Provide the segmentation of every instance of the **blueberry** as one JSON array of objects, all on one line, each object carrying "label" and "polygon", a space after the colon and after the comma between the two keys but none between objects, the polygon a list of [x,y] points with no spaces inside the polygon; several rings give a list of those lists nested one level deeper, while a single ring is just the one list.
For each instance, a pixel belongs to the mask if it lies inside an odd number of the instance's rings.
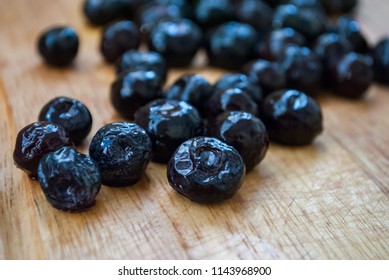
[{"label": "blueberry", "polygon": [[110,24],[104,29],[100,47],[101,52],[107,62],[112,63],[116,61],[123,53],[129,50],[138,48],[140,44],[140,34],[139,29],[133,22],[128,20],[124,20]]},{"label": "blueberry", "polygon": [[40,54],[46,63],[50,65],[58,67],[62,67],[67,66],[71,64],[75,58],[78,52],[79,44],[79,40],[78,36],[76,32],[73,28],[69,27],[61,26],[53,27],[46,30],[39,36],[38,45],[38,50]]},{"label": "blueberry", "polygon": [[385,37],[379,41],[373,50],[372,55],[374,63],[373,68],[374,66],[374,76],[375,80],[381,83],[385,84],[389,84],[389,37]]},{"label": "blueberry", "polygon": [[60,210],[67,211],[81,211],[89,208],[95,203],[95,199],[101,187],[101,178],[99,169],[95,162],[88,156],[78,152],[72,148],[68,147],[64,147],[56,151],[49,153],[42,158],[39,164],[38,171],[38,178],[42,189],[49,203],[54,207]]},{"label": "blueberry", "polygon": [[115,122],[106,125],[99,129],[92,140],[89,149],[89,154],[95,161],[99,167],[101,174],[103,184],[112,187],[122,187],[135,184],[139,181],[147,166],[151,157],[152,145],[149,137],[144,129],[133,123],[121,122]]},{"label": "blueberry", "polygon": [[207,110],[208,114],[208,118],[211,119],[224,112],[229,111],[242,111],[251,113],[255,115],[259,113],[257,104],[253,100],[246,91],[238,88],[230,88],[228,89],[214,92],[208,101]]},{"label": "blueberry", "polygon": [[122,117],[129,119],[133,119],[135,111],[140,107],[157,98],[162,95],[162,83],[161,79],[157,73],[153,71],[140,70],[128,72],[118,77],[111,86],[111,91],[110,96],[112,104]]},{"label": "blueberry", "polygon": [[251,80],[247,75],[240,73],[229,73],[222,75],[219,79],[215,84],[213,88],[214,92],[226,90],[232,88],[236,88],[240,89],[250,96],[255,102],[259,104],[262,100],[263,96],[261,87],[256,83]]},{"label": "blueberry", "polygon": [[198,26],[193,22],[187,19],[176,21],[162,21],[154,28],[150,36],[149,43],[149,49],[159,53],[166,58],[166,61],[169,66],[180,67],[188,66],[199,49],[202,44],[203,37],[202,32]]},{"label": "blueberry", "polygon": [[260,0],[244,0],[242,1],[238,1],[235,13],[236,18],[239,22],[246,23],[252,26],[259,32],[267,32],[272,28],[272,23],[273,9],[269,5],[264,2]]},{"label": "blueberry", "polygon": [[26,172],[29,176],[34,177],[36,176],[39,162],[44,155],[50,152],[55,151],[65,146],[73,146],[73,141],[66,130],[61,126],[57,124],[48,122],[34,122],[20,130],[17,136],[13,156],[14,162],[16,166]]},{"label": "blueberry", "polygon": [[262,107],[262,119],[265,124],[271,140],[281,144],[295,146],[310,144],[318,134],[322,133],[322,115],[320,106],[313,98],[302,92],[295,90],[280,90],[269,95],[265,100]]},{"label": "blueberry", "polygon": [[211,28],[228,21],[233,20],[234,14],[234,8],[230,0],[211,0],[213,1],[205,0],[198,0],[195,9],[194,14],[196,21],[205,31],[211,29]]},{"label": "blueberry", "polygon": [[57,97],[48,102],[41,110],[38,117],[39,121],[46,121],[56,123],[62,126],[68,132],[70,136],[74,141],[76,145],[80,144],[86,137],[89,133],[92,127],[92,117],[87,107],[82,103],[74,99],[66,97]]},{"label": "blueberry", "polygon": [[286,84],[286,74],[284,69],[276,62],[271,62],[266,60],[258,59],[260,60],[255,60],[247,64],[244,68],[244,70],[251,82],[255,84],[259,87],[263,89],[263,94],[267,95],[274,91],[285,88]]},{"label": "blueberry", "polygon": [[180,144],[188,139],[199,135],[202,131],[202,120],[198,111],[188,103],[184,101],[158,99],[147,104],[139,109],[135,114],[135,122],[145,129],[149,135],[153,144],[153,161],[164,163],[168,162],[174,151]]},{"label": "blueberry", "polygon": [[85,0],[83,7],[83,12],[87,19],[91,24],[98,25],[104,25],[119,18],[121,16],[123,9],[123,0]]},{"label": "blueberry", "polygon": [[125,52],[116,63],[116,71],[118,75],[119,75],[125,72],[129,72],[137,70],[154,71],[161,77],[162,83],[166,82],[167,72],[167,65],[165,59],[159,54],[155,52],[143,52],[136,50],[130,50]]},{"label": "blueberry", "polygon": [[233,21],[222,24],[212,31],[207,35],[206,48],[208,58],[211,65],[218,67],[230,69],[235,69],[239,68],[253,56],[254,47],[258,39],[257,33],[253,27],[249,25]]},{"label": "blueberry", "polygon": [[263,123],[260,119],[251,114],[246,112],[233,111],[223,113],[216,117],[208,126],[207,135],[217,138],[225,143],[234,147],[241,155],[246,167],[247,172],[251,170],[263,160],[268,149],[269,141],[265,125]]},{"label": "blueberry", "polygon": [[365,54],[369,52],[370,48],[358,22],[350,16],[343,16],[339,17],[336,23],[336,31],[347,39],[353,47],[354,51]]},{"label": "blueberry", "polygon": [[167,172],[167,176],[169,183],[177,192],[191,200],[198,203],[214,203],[223,201],[232,197],[239,189],[243,182],[245,171],[245,167],[242,159],[236,149],[215,138],[203,137],[195,137],[181,144],[176,150],[168,164]]},{"label": "blueberry", "polygon": [[285,51],[284,55],[281,61],[281,66],[286,73],[287,81],[287,87],[303,91],[311,95],[315,95],[319,89],[321,81],[322,75],[322,65],[320,60],[315,53],[313,53],[310,49],[305,47],[289,46]]},{"label": "blueberry", "polygon": [[327,13],[332,14],[346,13],[351,11],[355,8],[358,3],[358,0],[320,0],[320,1],[327,12]]},{"label": "blueberry", "polygon": [[372,67],[372,63],[371,58],[361,54],[353,53],[353,52],[345,55],[340,59],[338,63],[334,68],[332,74],[332,86],[335,94],[345,97],[355,99],[360,98],[364,95],[371,84],[372,84],[374,75]]},{"label": "blueberry", "polygon": [[207,80],[198,74],[189,74],[182,76],[178,79],[165,91],[165,95],[167,99],[172,100],[178,100],[185,101],[189,103],[193,106],[204,116],[205,112],[203,112],[205,104],[212,93],[212,87]]}]

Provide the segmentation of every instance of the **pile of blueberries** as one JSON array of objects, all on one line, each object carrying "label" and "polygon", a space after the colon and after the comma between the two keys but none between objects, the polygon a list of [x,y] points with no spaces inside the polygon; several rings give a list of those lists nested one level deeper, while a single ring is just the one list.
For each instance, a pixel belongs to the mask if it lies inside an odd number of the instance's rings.
[{"label": "pile of blueberries", "polygon": [[[139,181],[150,160],[167,164],[167,179],[174,189],[191,200],[200,203],[220,202],[233,196],[241,187],[245,173],[251,170],[265,158],[270,140],[285,145],[298,146],[310,144],[323,129],[321,108],[314,99],[321,89],[328,89],[341,96],[352,99],[361,98],[374,80],[389,85],[389,36],[372,48],[365,38],[357,21],[349,13],[356,7],[357,0],[146,0],[85,0],[84,15],[91,24],[104,27],[101,38],[100,50],[107,63],[114,64],[118,76],[109,89],[113,106],[123,118],[133,122],[114,122],[101,127],[94,136],[89,147],[89,156],[75,150],[73,146],[81,144],[92,128],[92,116],[84,104],[69,97],[58,97],[48,102],[41,110],[38,121],[23,128],[17,136],[14,154],[15,164],[31,176],[38,178],[45,196],[52,206],[65,211],[80,211],[92,206],[102,184],[112,187],[131,186]],[[38,42],[39,52],[47,64],[58,67],[70,66],[78,53],[79,39],[75,29],[61,25],[42,32]],[[199,74],[185,74],[164,90],[168,69],[174,67],[189,67],[201,47],[206,51],[209,65],[229,70],[213,86]],[[139,51],[141,43],[148,45],[148,51]]]}]

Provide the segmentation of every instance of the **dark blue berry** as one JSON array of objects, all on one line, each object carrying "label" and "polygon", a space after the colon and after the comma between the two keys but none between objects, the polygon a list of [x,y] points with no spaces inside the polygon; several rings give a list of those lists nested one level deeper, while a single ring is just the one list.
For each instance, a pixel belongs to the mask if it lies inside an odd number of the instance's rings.
[{"label": "dark blue berry", "polygon": [[39,116],[39,121],[46,121],[56,123],[62,126],[68,132],[70,136],[74,141],[76,145],[80,144],[86,137],[89,133],[92,127],[92,117],[87,107],[82,103],[74,99],[66,97],[57,97],[48,102],[41,110]]},{"label": "dark blue berry", "polygon": [[354,50],[355,51],[364,54],[369,52],[370,48],[368,44],[367,40],[361,30],[361,28],[358,22],[350,16],[343,16],[339,17],[336,23],[336,32],[345,37],[351,44]]},{"label": "dark blue berry", "polygon": [[181,144],[176,150],[168,164],[167,175],[169,183],[177,192],[191,200],[198,203],[214,203],[223,201],[232,197],[239,189],[243,182],[245,171],[245,167],[242,158],[236,149],[215,138],[203,137],[195,137]]},{"label": "dark blue berry", "polygon": [[273,9],[269,5],[264,2],[260,0],[244,0],[242,1],[238,1],[236,8],[235,14],[236,18],[239,22],[246,23],[254,27],[257,31],[262,33],[267,32],[271,29],[272,23]]},{"label": "dark blue berry", "polygon": [[[83,12],[87,19],[91,24],[98,25],[104,25],[119,18],[122,14],[124,6],[123,7],[124,0],[85,0],[83,7]],[[131,0],[126,0],[129,1]]]},{"label": "dark blue berry", "polygon": [[211,28],[228,21],[233,20],[234,16],[234,8],[230,0],[211,0],[213,1],[205,0],[198,0],[195,7],[194,16],[196,21],[205,31],[211,29]]},{"label": "dark blue berry", "polygon": [[40,36],[38,42],[38,49],[40,54],[43,58],[46,63],[50,65],[58,67],[62,67],[67,66],[71,64],[75,58],[77,54],[79,46],[79,40],[78,36],[76,32],[73,28],[69,27],[64,27],[55,27],[45,30]]},{"label": "dark blue berry", "polygon": [[153,144],[153,161],[164,163],[168,162],[176,148],[183,142],[193,137],[200,135],[202,131],[202,120],[198,111],[188,103],[184,101],[169,100],[163,99],[158,99],[140,108],[135,114],[135,122],[145,129],[149,135]]},{"label": "dark blue berry", "polygon": [[332,14],[337,14],[346,13],[351,11],[355,8],[358,3],[358,0],[320,0],[321,3],[327,12],[327,13]]},{"label": "dark blue berry", "polygon": [[72,146],[74,145],[73,141],[66,130],[58,124],[47,122],[35,122],[28,125],[19,131],[16,140],[13,156],[14,162],[16,166],[26,172],[29,176],[34,177],[36,176],[39,162],[43,156],[50,152],[55,151],[65,146]]},{"label": "dark blue berry", "polygon": [[372,55],[374,63],[373,65],[374,69],[374,76],[375,80],[381,83],[385,84],[389,84],[389,37],[388,37],[381,39],[377,44],[373,50]]},{"label": "dark blue berry", "polygon": [[80,211],[88,209],[95,203],[95,199],[101,187],[101,178],[99,169],[95,162],[88,156],[78,152],[72,148],[68,147],[64,147],[56,151],[49,153],[40,160],[38,171],[38,178],[42,189],[49,203],[56,208],[65,211]]},{"label": "dark blue berry", "polygon": [[144,129],[133,123],[121,122],[115,122],[106,125],[99,129],[92,140],[89,149],[89,154],[95,161],[99,167],[101,174],[103,184],[112,187],[122,187],[135,184],[139,181],[147,166],[151,157],[152,145],[149,137]]}]

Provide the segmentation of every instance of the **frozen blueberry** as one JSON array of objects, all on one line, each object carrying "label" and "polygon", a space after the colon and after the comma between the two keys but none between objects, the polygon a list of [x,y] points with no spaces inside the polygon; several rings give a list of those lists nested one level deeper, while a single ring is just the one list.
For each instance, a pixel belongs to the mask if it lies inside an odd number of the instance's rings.
[{"label": "frozen blueberry", "polygon": [[114,107],[122,117],[129,119],[133,119],[135,111],[140,107],[162,95],[162,81],[158,74],[153,71],[140,70],[128,72],[118,77],[111,86],[110,98]]},{"label": "frozen blueberry", "polygon": [[169,100],[163,99],[160,99],[153,101],[142,107],[135,113],[135,122],[145,129],[149,135],[153,144],[153,161],[163,163],[167,163],[177,147],[183,142],[202,133],[202,120],[198,111],[188,103],[184,101]]},{"label": "frozen blueberry", "polygon": [[211,28],[228,21],[233,20],[234,14],[234,8],[230,0],[211,0],[213,1],[205,0],[198,0],[196,4],[194,14],[196,21],[204,30],[208,30]]},{"label": "frozen blueberry", "polygon": [[167,99],[174,100],[178,100],[185,101],[189,103],[193,106],[203,115],[204,106],[208,99],[212,93],[212,87],[209,83],[205,78],[198,74],[190,74],[182,76],[178,79],[165,91],[165,95]]},{"label": "frozen blueberry", "polygon": [[65,211],[81,211],[90,208],[95,203],[95,199],[101,187],[101,178],[99,169],[95,162],[88,156],[78,152],[72,148],[68,147],[64,147],[56,151],[49,153],[42,158],[39,164],[38,171],[38,177],[42,190],[50,204],[57,209]]},{"label": "frozen blueberry", "polygon": [[211,119],[224,112],[229,111],[242,111],[251,113],[255,115],[259,113],[257,104],[255,102],[249,95],[246,91],[238,88],[230,88],[228,89],[214,92],[208,101],[207,109],[208,118]]},{"label": "frozen blueberry", "polygon": [[157,52],[164,56],[169,66],[176,67],[183,67],[189,65],[202,44],[203,37],[201,29],[193,22],[187,19],[176,21],[165,21],[159,22],[157,26],[153,30],[150,36],[149,45],[150,50]]},{"label": "frozen blueberry", "polygon": [[273,10],[266,2],[259,0],[243,0],[237,2],[235,13],[236,18],[239,22],[246,23],[252,26],[259,32],[268,32],[272,26],[272,22]]},{"label": "frozen blueberry", "polygon": [[80,144],[86,137],[89,133],[92,127],[92,117],[87,107],[82,103],[74,99],[67,97],[57,97],[48,102],[41,110],[38,117],[39,121],[46,121],[59,124],[68,132],[70,136],[74,141],[76,145]]},{"label": "frozen blueberry", "polygon": [[73,141],[66,130],[58,124],[47,122],[35,122],[28,125],[21,130],[19,132],[17,136],[13,156],[14,162],[16,166],[26,172],[29,176],[34,177],[36,176],[39,162],[43,156],[50,152],[55,151],[65,146],[72,146],[74,145]]},{"label": "frozen blueberry", "polygon": [[230,73],[222,75],[219,79],[215,84],[213,88],[213,92],[219,91],[223,91],[232,88],[236,88],[240,89],[250,96],[255,102],[259,104],[262,100],[263,96],[261,87],[256,83],[251,80],[247,75],[240,73]]},{"label": "frozen blueberry", "polygon": [[195,137],[181,144],[176,150],[168,164],[167,172],[167,176],[169,183],[177,192],[191,200],[198,203],[214,203],[223,201],[232,197],[240,188],[243,182],[245,171],[245,167],[242,158],[236,149],[215,138],[203,137]]},{"label": "frozen blueberry", "polygon": [[208,124],[207,135],[217,138],[234,147],[241,155],[246,167],[247,172],[251,170],[263,160],[268,149],[269,141],[265,125],[263,123],[260,119],[251,114],[246,112],[233,111],[223,113],[216,117],[213,121]]},{"label": "frozen blueberry", "polygon": [[340,35],[345,37],[349,41],[353,48],[355,52],[358,52],[364,54],[369,52],[370,48],[358,22],[350,16],[343,16],[339,17],[336,23],[336,30]]},{"label": "frozen blueberry", "polygon": [[258,59],[260,60],[255,60],[247,64],[244,68],[244,70],[251,82],[256,84],[263,89],[263,94],[267,95],[274,91],[285,88],[286,84],[286,74],[284,69],[276,62],[271,62],[266,60]]},{"label": "frozen blueberry", "polygon": [[373,50],[372,57],[373,57],[374,65],[374,76],[375,80],[381,83],[385,84],[389,84],[389,37],[387,37],[380,40]]},{"label": "frozen blueberry", "polygon": [[140,34],[139,29],[133,22],[128,20],[124,20],[110,24],[104,29],[100,47],[102,54],[107,62],[112,63],[116,61],[123,53],[129,50],[138,48],[140,44]]},{"label": "frozen blueberry", "polygon": [[73,28],[69,27],[61,26],[53,27],[46,30],[40,35],[38,42],[38,50],[40,54],[43,58],[46,63],[50,65],[58,67],[62,67],[67,66],[71,64],[75,58],[78,52],[79,44],[79,40],[78,36],[76,32]]},{"label": "frozen blueberry", "polygon": [[125,52],[116,63],[116,71],[118,75],[119,75],[125,72],[129,72],[138,70],[155,71],[161,78],[163,84],[166,81],[167,73],[167,65],[165,59],[159,53],[148,51],[150,52],[144,52],[136,50],[130,50]]},{"label": "frozen blueberry", "polygon": [[320,106],[313,98],[302,92],[295,90],[281,90],[268,95],[263,104],[261,118],[265,124],[271,140],[281,144],[294,146],[310,144],[318,134],[322,133],[322,115]]},{"label": "frozen blueberry", "polygon": [[343,56],[334,68],[332,74],[332,85],[334,92],[338,95],[343,96],[349,98],[356,99],[362,97],[366,92],[370,85],[372,84],[374,75],[372,67],[372,63],[371,58],[364,55],[352,52]]},{"label": "frozen blueberry", "polygon": [[230,69],[235,69],[239,68],[253,56],[254,51],[254,47],[258,39],[257,33],[253,27],[249,25],[233,21],[222,24],[208,34],[206,42],[206,49],[209,62],[213,66]]},{"label": "frozen blueberry", "polygon": [[122,187],[135,184],[139,181],[147,166],[151,157],[152,145],[149,137],[144,129],[135,124],[126,122],[115,122],[106,125],[99,129],[92,140],[89,149],[89,153],[99,167],[102,179],[102,183],[110,187]]}]

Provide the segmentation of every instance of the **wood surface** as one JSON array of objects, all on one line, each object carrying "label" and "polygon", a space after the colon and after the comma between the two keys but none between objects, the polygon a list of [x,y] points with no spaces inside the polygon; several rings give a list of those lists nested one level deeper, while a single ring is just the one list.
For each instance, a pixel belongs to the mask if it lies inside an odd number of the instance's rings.
[{"label": "wood surface", "polygon": [[[0,0],[0,250],[0,259],[389,259],[389,88],[373,85],[363,100],[351,102],[325,93],[319,100],[324,112],[324,133],[310,146],[302,148],[289,148],[272,144],[264,161],[253,171],[248,174],[242,188],[234,198],[223,203],[209,206],[195,204],[179,195],[167,184],[165,165],[151,163],[142,181],[131,187],[120,189],[102,187],[95,206],[87,212],[72,214],[55,210],[46,201],[37,181],[33,181],[13,165],[12,154],[17,132],[26,125],[36,120],[42,105],[52,98],[61,95],[75,97],[89,106],[94,119],[93,129],[81,150],[86,151],[92,136],[102,125],[119,119],[109,101],[109,87],[114,78],[113,69],[104,63],[98,51],[101,30],[87,25],[81,12],[81,1],[55,0]],[[41,62],[35,47],[38,34],[45,28],[54,24],[70,24],[78,30],[81,38],[81,47],[75,66],[71,69],[58,70],[48,67]],[[361,2],[356,14],[371,43],[389,33],[389,2],[385,0],[366,0]],[[224,72],[204,67],[200,53],[197,66],[184,70],[172,70],[169,74],[168,84],[182,73],[200,73],[213,82]]]}]

